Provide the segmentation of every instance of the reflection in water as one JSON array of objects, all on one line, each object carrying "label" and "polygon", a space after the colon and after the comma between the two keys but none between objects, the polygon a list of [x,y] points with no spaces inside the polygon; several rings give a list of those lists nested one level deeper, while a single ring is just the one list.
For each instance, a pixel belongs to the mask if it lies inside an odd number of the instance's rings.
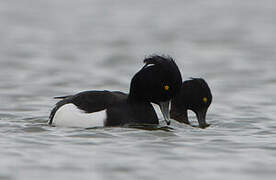
[{"label": "reflection in water", "polygon": [[158,130],[170,132],[173,131],[173,128],[168,126],[154,125],[140,124],[134,125],[136,124],[132,124],[124,126],[127,128],[132,128],[144,130],[153,131],[158,131]]}]

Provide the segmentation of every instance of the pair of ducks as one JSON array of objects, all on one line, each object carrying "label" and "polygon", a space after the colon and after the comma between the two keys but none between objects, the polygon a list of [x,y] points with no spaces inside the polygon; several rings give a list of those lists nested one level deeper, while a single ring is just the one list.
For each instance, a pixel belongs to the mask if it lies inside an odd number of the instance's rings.
[{"label": "pair of ducks", "polygon": [[[195,78],[182,82],[181,74],[174,60],[168,56],[163,56],[153,55],[144,60],[145,65],[134,76],[131,81],[129,95],[118,91],[89,91],[81,92],[75,95],[56,97],[57,99],[61,99],[52,110],[50,116],[49,124],[57,126],[83,127],[106,126],[121,126],[129,124],[160,124],[157,115],[151,103],[158,104],[167,124],[170,125],[170,117],[175,120],[182,123],[190,124],[188,119],[187,110],[192,110],[196,114],[200,128],[204,128],[209,126],[206,122],[206,113],[212,101],[212,95],[207,83],[202,78]],[[169,104],[171,100],[171,108],[169,111]]]}]

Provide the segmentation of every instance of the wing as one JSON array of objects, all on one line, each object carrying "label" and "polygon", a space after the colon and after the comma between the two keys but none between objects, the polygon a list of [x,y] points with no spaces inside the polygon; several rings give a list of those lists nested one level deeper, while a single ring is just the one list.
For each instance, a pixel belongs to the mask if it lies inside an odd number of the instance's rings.
[{"label": "wing", "polygon": [[59,96],[53,98],[55,99],[65,99],[71,97],[73,97],[73,95],[69,95],[65,96]]},{"label": "wing", "polygon": [[99,111],[106,109],[116,103],[126,99],[127,98],[127,94],[117,91],[112,91],[114,92],[108,91],[86,91],[76,94],[77,95],[67,96],[57,97],[58,99],[62,99],[62,100],[58,102],[51,112],[49,119],[49,124],[52,124],[53,119],[57,110],[62,106],[69,103],[73,103],[75,105],[80,109],[87,113],[91,113]]},{"label": "wing", "polygon": [[82,92],[72,97],[72,103],[74,104],[80,109],[86,112],[86,113],[90,113],[100,111],[105,109],[109,107],[115,103],[127,97],[127,95],[124,96],[123,93],[119,92],[101,91],[85,91],[87,92]]}]

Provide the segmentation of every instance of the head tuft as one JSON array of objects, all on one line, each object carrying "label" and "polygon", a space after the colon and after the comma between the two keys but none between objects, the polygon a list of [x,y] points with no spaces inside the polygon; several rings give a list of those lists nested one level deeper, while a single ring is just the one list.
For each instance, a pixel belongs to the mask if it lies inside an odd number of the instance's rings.
[{"label": "head tuft", "polygon": [[144,59],[144,63],[147,65],[149,64],[160,65],[164,64],[164,61],[174,61],[173,58],[167,55],[161,55],[163,56],[157,55],[151,55],[149,56]]}]

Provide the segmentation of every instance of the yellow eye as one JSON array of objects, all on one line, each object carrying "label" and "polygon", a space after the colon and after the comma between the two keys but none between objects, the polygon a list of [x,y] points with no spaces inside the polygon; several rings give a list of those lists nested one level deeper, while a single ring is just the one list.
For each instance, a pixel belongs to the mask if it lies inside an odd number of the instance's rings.
[{"label": "yellow eye", "polygon": [[207,103],[208,99],[207,97],[204,97],[203,100],[204,103]]},{"label": "yellow eye", "polygon": [[171,88],[167,85],[165,85],[164,88],[165,91],[167,91]]}]

